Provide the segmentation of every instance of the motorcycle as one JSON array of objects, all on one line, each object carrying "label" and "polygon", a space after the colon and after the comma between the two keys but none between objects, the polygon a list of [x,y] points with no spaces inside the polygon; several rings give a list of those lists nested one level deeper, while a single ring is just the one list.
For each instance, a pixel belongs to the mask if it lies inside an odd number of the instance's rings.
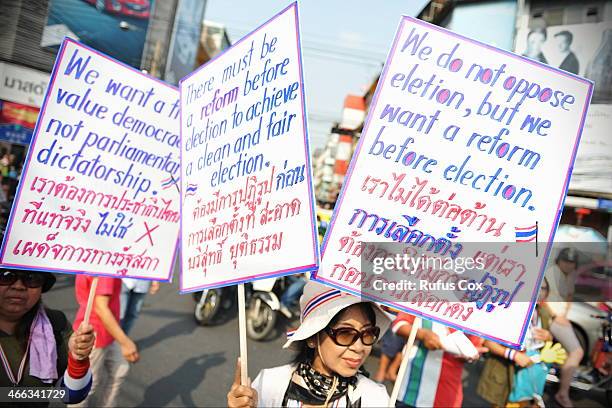
[{"label": "motorcycle", "polygon": [[[599,308],[607,313],[603,315],[590,314],[590,318],[601,320],[600,336],[595,343],[594,347],[587,365],[579,367],[570,385],[573,388],[585,391],[595,391],[604,392],[609,406],[612,406],[612,309],[607,303],[601,303]],[[554,368],[552,372],[548,374],[547,380],[550,382],[559,382],[558,368]]]},{"label": "motorcycle", "polygon": [[[279,315],[286,317],[281,311],[281,307],[280,298],[290,284],[288,277],[281,277],[258,280],[251,283],[251,287],[247,297],[246,324],[246,331],[249,338],[257,341],[261,341],[267,338],[273,330],[277,321]],[[291,311],[291,317],[299,316],[299,312]]]},{"label": "motorcycle", "polygon": [[215,288],[193,293],[193,298],[196,303],[194,311],[194,317],[197,323],[201,326],[207,326],[211,324],[220,313],[222,311],[226,311],[230,309],[234,303],[233,301],[236,297],[236,291],[234,286],[229,287]]}]

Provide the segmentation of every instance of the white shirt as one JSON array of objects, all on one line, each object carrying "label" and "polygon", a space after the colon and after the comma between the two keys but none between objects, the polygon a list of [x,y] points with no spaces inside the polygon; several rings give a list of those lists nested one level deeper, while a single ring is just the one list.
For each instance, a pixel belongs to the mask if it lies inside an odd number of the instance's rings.
[{"label": "white shirt", "polygon": [[148,293],[151,285],[151,281],[147,280],[136,279],[130,278],[123,278],[122,281],[123,286],[129,290],[129,291],[133,291],[137,293]]},{"label": "white shirt", "polygon": [[557,315],[564,314],[567,306],[567,299],[574,294],[575,286],[576,273],[567,274],[563,273],[556,263],[546,270],[545,274],[549,287],[549,293],[546,301],[553,313]]}]

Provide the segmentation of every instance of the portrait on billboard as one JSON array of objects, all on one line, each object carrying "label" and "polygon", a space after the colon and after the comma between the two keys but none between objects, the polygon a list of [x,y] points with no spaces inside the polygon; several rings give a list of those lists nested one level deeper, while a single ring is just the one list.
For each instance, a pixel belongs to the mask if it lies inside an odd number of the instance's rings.
[{"label": "portrait on billboard", "polygon": [[583,24],[528,28],[518,30],[515,47],[515,51],[524,56],[577,75],[584,77],[593,81],[595,85],[592,103],[612,103],[612,71],[609,67],[612,63],[612,22],[603,22],[595,24]]}]

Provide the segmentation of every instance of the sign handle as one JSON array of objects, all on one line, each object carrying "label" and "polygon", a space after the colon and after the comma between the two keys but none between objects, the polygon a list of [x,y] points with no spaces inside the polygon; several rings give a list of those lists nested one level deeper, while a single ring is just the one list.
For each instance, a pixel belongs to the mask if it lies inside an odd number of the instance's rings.
[{"label": "sign handle", "polygon": [[246,316],[245,293],[244,284],[238,284],[238,301],[239,323],[239,332],[240,354],[241,376],[241,385],[251,386],[248,383],[248,364],[247,347],[246,324]]},{"label": "sign handle", "polygon": [[401,384],[406,372],[408,364],[410,360],[410,352],[414,344],[416,337],[417,332],[421,325],[421,317],[415,317],[412,326],[407,343],[405,345],[402,351],[402,360],[396,379],[391,395],[389,402],[389,407],[395,407]]},{"label": "sign handle", "polygon": [[96,290],[98,282],[98,277],[94,277],[91,285],[87,303],[83,322],[85,326],[89,325],[89,322],[91,313]]}]

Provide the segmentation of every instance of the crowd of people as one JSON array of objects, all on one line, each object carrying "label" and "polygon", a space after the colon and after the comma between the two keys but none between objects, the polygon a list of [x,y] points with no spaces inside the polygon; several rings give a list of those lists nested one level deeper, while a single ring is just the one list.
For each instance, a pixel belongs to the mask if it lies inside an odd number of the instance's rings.
[{"label": "crowd of people", "polygon": [[[564,363],[560,386],[555,398],[560,407],[570,407],[569,381],[583,354],[566,318],[573,292],[572,278],[577,262],[576,250],[563,249],[544,280],[523,350],[516,350],[470,335],[466,336],[476,351],[475,355],[467,356],[447,349],[441,339],[456,331],[439,323],[423,320],[416,333],[416,341],[406,370],[402,378],[397,377],[403,349],[416,318],[406,313],[394,314],[378,305],[314,282],[301,279],[300,326],[289,335],[284,347],[296,352],[293,361],[286,365],[262,370],[251,384],[240,384],[240,364],[227,396],[228,407],[283,406],[368,407],[389,406],[385,381],[400,382],[396,407],[460,407],[463,401],[462,373],[464,364],[485,356],[484,368],[477,388],[478,394],[493,406],[542,406],[542,397],[550,361]],[[139,361],[138,347],[128,334],[136,319],[146,293],[156,293],[159,283],[99,277],[89,324],[83,322],[93,278],[82,274],[75,278],[75,291],[79,309],[71,326],[63,312],[44,307],[42,295],[53,287],[56,278],[50,273],[4,269],[0,274],[0,350],[4,369],[0,377],[0,386],[63,386],[69,391],[65,401],[78,406],[116,406],[117,397],[132,363]],[[362,368],[377,340],[382,340],[379,370],[370,379]],[[545,354],[554,355],[551,361],[533,357]],[[554,336],[563,345],[550,346]]]},{"label": "crowd of people", "polygon": [[[385,383],[400,383],[396,407],[460,407],[463,401],[462,372],[465,364],[484,357],[485,363],[477,389],[478,394],[493,406],[541,406],[547,374],[551,361],[561,365],[561,381],[555,400],[560,407],[573,406],[569,396],[570,380],[584,353],[567,318],[573,296],[575,275],[578,260],[576,250],[568,248],[560,251],[542,284],[539,300],[522,350],[516,350],[470,335],[464,336],[473,346],[474,354],[468,356],[448,349],[441,340],[456,331],[439,323],[423,320],[416,332],[416,339],[405,373],[399,379],[398,372],[405,343],[415,323],[414,315],[396,312],[299,276],[294,277],[283,298],[285,313],[292,316],[292,303],[299,299],[300,326],[290,334],[284,347],[295,352],[294,360],[286,365],[262,370],[251,384],[240,384],[240,364],[226,398],[228,407],[282,406],[367,407],[388,406],[389,397]],[[79,406],[116,406],[117,398],[130,369],[130,364],[140,359],[137,345],[129,336],[147,293],[156,293],[160,283],[126,279],[99,277],[89,323],[84,322],[93,277],[79,274],[75,279],[75,295],[79,306],[74,322],[70,325],[64,313],[45,307],[42,294],[52,289],[56,279],[53,274],[32,271],[1,269],[0,274],[0,356],[4,365],[0,377],[0,387],[65,387],[68,391],[65,402]],[[370,379],[362,366],[380,339],[382,353],[378,370]],[[551,346],[554,338],[562,344]],[[543,355],[553,356],[544,362]]]}]

